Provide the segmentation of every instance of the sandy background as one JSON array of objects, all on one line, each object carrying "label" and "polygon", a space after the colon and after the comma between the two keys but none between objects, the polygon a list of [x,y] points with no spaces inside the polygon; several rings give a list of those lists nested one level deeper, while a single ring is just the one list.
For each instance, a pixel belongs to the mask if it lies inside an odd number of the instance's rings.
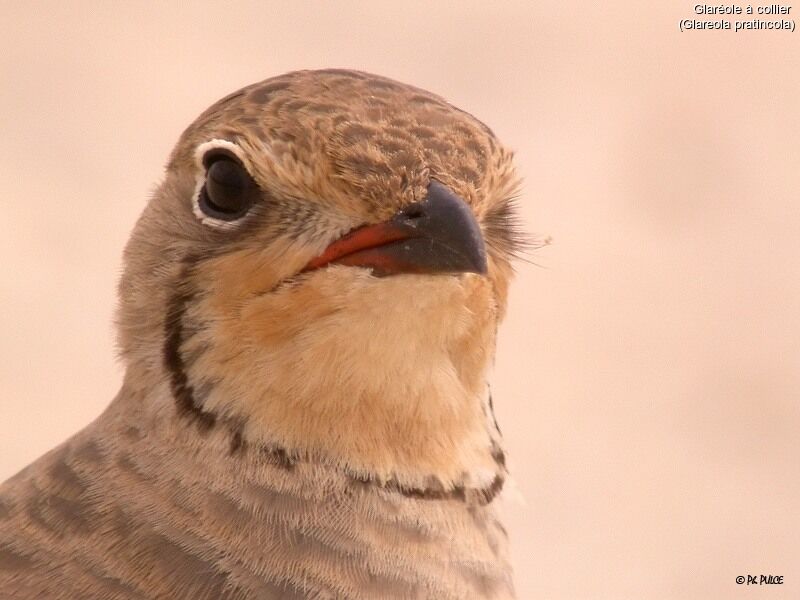
[{"label": "sandy background", "polygon": [[[378,72],[437,92],[486,121],[517,154],[525,178],[524,217],[529,229],[555,240],[534,258],[543,268],[521,265],[502,334],[494,382],[496,408],[526,505],[509,508],[520,599],[800,598],[800,32],[678,32],[678,19],[691,16],[692,2],[575,2],[465,3],[243,3],[16,3],[0,4],[0,477],[5,478],[95,417],[116,393],[122,374],[113,357],[111,321],[122,247],[180,131],[214,99],[251,82],[295,68],[345,66]],[[737,574],[784,574],[783,587],[737,587]]]}]

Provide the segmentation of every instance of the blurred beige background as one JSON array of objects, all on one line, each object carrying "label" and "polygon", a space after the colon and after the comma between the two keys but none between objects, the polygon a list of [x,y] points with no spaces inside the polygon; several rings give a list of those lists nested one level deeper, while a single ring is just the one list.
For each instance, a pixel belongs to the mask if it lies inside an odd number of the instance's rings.
[{"label": "blurred beige background", "polygon": [[[97,416],[117,391],[122,371],[114,358],[111,322],[122,247],[180,132],[212,101],[246,84],[292,69],[341,65],[376,72],[438,92],[488,123],[516,151],[525,182],[523,210],[528,229],[555,239],[533,259],[543,267],[521,265],[501,340],[493,382],[496,407],[525,504],[508,507],[520,599],[800,598],[800,32],[678,32],[678,19],[691,16],[692,2],[481,2],[265,3],[18,3],[2,0],[0,15],[0,480],[5,478]],[[735,576],[748,573],[785,575],[783,587],[737,587]]]}]

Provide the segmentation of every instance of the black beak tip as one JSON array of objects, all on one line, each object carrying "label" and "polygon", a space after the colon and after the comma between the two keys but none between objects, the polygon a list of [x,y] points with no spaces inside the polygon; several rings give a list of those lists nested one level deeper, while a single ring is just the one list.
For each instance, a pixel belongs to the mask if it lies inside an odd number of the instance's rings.
[{"label": "black beak tip", "polygon": [[481,245],[480,252],[476,252],[474,256],[470,257],[472,265],[472,272],[482,275],[486,275],[488,272],[488,265],[487,256],[481,239]]},{"label": "black beak tip", "polygon": [[435,180],[431,180],[426,199],[412,210],[420,216],[416,226],[420,232],[435,240],[440,249],[442,271],[461,272],[471,272],[484,275],[488,272],[487,257],[484,239],[479,225],[471,209],[466,202],[444,185]]}]

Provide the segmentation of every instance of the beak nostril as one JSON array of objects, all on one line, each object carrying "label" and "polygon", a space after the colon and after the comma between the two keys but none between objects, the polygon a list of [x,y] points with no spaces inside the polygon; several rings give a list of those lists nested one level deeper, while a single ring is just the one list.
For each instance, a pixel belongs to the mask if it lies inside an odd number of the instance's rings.
[{"label": "beak nostril", "polygon": [[406,208],[403,212],[403,216],[409,219],[420,219],[425,216],[425,212],[421,206],[417,205],[413,205]]}]

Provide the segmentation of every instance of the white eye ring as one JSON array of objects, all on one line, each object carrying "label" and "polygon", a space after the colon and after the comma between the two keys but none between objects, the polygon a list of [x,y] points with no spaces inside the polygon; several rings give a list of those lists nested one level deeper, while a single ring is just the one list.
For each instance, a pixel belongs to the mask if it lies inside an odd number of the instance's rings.
[{"label": "white eye ring", "polygon": [[205,225],[220,229],[235,229],[242,220],[226,220],[214,218],[203,212],[199,204],[200,195],[206,181],[206,167],[204,163],[205,156],[210,152],[216,149],[223,149],[238,158],[246,169],[247,163],[243,150],[235,143],[222,139],[213,139],[197,146],[194,153],[196,172],[196,183],[192,199],[192,210],[196,217]]}]

